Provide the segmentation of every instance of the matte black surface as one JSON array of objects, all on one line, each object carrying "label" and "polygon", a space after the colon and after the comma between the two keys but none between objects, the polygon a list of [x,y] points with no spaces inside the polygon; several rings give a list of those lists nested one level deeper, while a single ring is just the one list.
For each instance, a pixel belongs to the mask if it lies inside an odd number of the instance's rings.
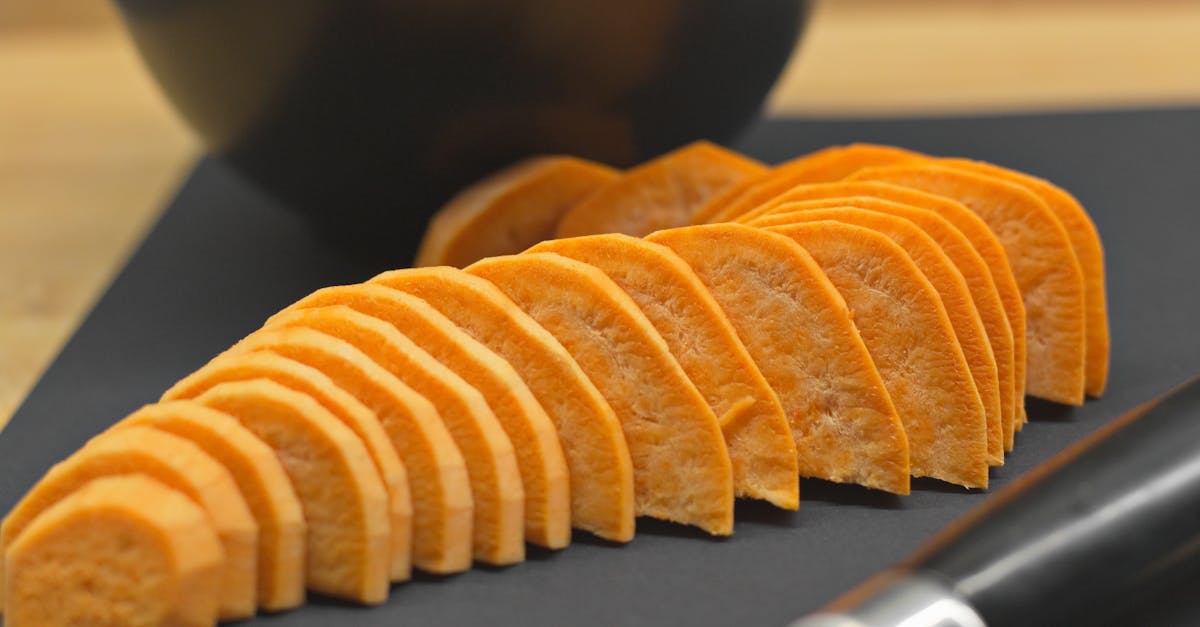
[{"label": "matte black surface", "polygon": [[[387,606],[365,610],[317,600],[302,609],[250,623],[293,625],[783,625],[908,554],[950,521],[988,496],[920,480],[905,499],[853,487],[804,481],[800,512],[787,514],[756,503],[739,503],[735,536],[719,542],[678,526],[639,519],[637,538],[627,547],[608,546],[580,535],[570,549],[552,554],[534,550],[528,562],[508,569],[479,569],[451,578],[425,577],[395,588]],[[881,141],[927,151],[992,160],[1046,176],[1074,192],[1090,210],[1106,244],[1113,342],[1112,383],[1106,396],[1075,410],[1031,402],[1032,423],[1018,436],[1016,450],[1005,467],[993,471],[993,489],[1143,401],[1200,372],[1200,295],[1196,278],[1200,260],[1200,110],[1196,110],[936,120],[767,122],[749,130],[739,147],[761,158],[776,160],[841,141]],[[327,284],[365,279],[373,272],[322,246],[292,214],[214,161],[202,162],[151,235],[0,436],[0,511],[6,511],[50,465],[257,326],[265,317],[308,291]],[[1200,608],[1185,605],[1173,617],[1154,624],[1195,624]]]},{"label": "matte black surface", "polygon": [[1193,575],[1200,560],[1200,379],[1195,379],[1149,410],[1141,406],[1025,476],[954,524],[908,565],[935,574],[952,585],[978,611],[990,627],[1049,627],[1086,622],[1094,624],[1128,608],[1131,599],[1141,598],[1167,582]]}]

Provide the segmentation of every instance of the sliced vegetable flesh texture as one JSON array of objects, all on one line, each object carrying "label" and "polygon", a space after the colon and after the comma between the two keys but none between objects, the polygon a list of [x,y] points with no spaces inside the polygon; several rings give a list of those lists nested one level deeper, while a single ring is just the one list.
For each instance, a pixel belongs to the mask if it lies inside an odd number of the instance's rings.
[{"label": "sliced vegetable flesh texture", "polygon": [[113,429],[146,426],[187,439],[199,447],[229,470],[258,525],[257,596],[259,607],[270,612],[295,608],[304,602],[306,524],[300,502],[287,475],[274,451],[233,417],[193,401],[178,400],[160,402],[142,407],[116,424]]},{"label": "sliced vegetable flesh texture", "polygon": [[1084,276],[1085,286],[1086,325],[1085,376],[1087,394],[1094,397],[1102,396],[1107,384],[1110,356],[1110,335],[1107,311],[1104,252],[1097,228],[1078,200],[1067,191],[1041,178],[992,164],[964,159],[943,159],[939,163],[997,177],[1025,186],[1043,199],[1063,224],[1070,239]]},{"label": "sliced vegetable flesh texture", "polygon": [[5,554],[12,573],[5,595],[11,600],[5,612],[6,624],[15,627],[75,627],[81,625],[124,627],[151,627],[159,625],[202,627],[216,623],[224,561],[223,548],[205,512],[185,495],[142,474],[102,477],[89,482],[38,516]]},{"label": "sliced vegetable flesh texture", "polygon": [[[789,221],[779,221],[778,226],[826,220],[832,220],[871,229],[885,235],[902,247],[937,292],[949,317],[955,337],[963,351],[987,418],[987,437],[989,464],[1003,465],[1004,429],[1001,413],[999,372],[983,322],[972,298],[970,290],[962,274],[934,240],[912,222],[904,218],[850,207],[833,207],[772,215]],[[779,209],[784,210],[792,205],[782,205]]]},{"label": "sliced vegetable flesh texture", "polygon": [[769,212],[782,203],[835,198],[850,196],[863,196],[911,205],[934,212],[944,218],[963,234],[985,262],[1002,303],[1013,341],[1014,393],[1014,423],[1019,426],[1027,420],[1024,405],[1026,378],[1026,334],[1025,311],[1020,290],[1003,245],[983,220],[960,202],[944,196],[886,182],[850,180],[827,183],[796,186],[758,207],[737,217],[735,221],[746,222],[760,214]]},{"label": "sliced vegetable flesh texture", "polygon": [[598,269],[552,253],[526,254],[485,259],[465,269],[490,281],[559,340],[610,403],[621,422],[634,467],[636,513],[699,527],[714,535],[731,535],[733,519],[733,487],[731,462],[715,415],[670,353],[668,347],[627,294]]},{"label": "sliced vegetable flesh texture", "polygon": [[726,199],[721,207],[703,207],[700,219],[692,220],[694,224],[730,221],[735,217],[798,185],[837,181],[864,167],[906,162],[923,159],[923,155],[895,147],[870,144],[851,144],[843,146],[835,146],[804,155],[778,165],[765,175],[746,183],[742,192]]},{"label": "sliced vegetable flesh texture", "polygon": [[621,175],[618,171],[603,165],[568,156],[543,156],[523,160],[469,186],[453,198],[434,215],[424,235],[416,257],[415,266],[433,266],[446,265],[460,267],[487,256],[517,253],[538,242],[552,237],[556,226],[564,213],[597,188],[615,181]]},{"label": "sliced vegetable flesh texture", "polygon": [[313,591],[365,604],[380,604],[388,597],[391,535],[386,490],[362,441],[352,431],[310,397],[267,379],[219,383],[196,398],[197,402],[229,414],[271,447],[287,474],[303,509],[306,525],[306,587]]},{"label": "sliced vegetable flesh texture", "polygon": [[877,231],[834,221],[824,221],[774,227],[770,230],[794,239],[810,253],[854,312],[854,321],[902,420],[909,444],[911,471],[914,476],[931,477],[969,488],[988,487],[987,416],[949,318],[937,292],[902,247]]},{"label": "sliced vegetable flesh texture", "polygon": [[297,310],[342,305],[391,324],[482,394],[513,445],[525,495],[525,539],[531,543],[554,549],[566,548],[570,540],[570,497],[566,463],[554,424],[519,374],[510,363],[461,329],[430,305],[416,296],[375,284],[360,284],[325,288],[317,291],[284,310],[281,315]]},{"label": "sliced vegetable flesh texture", "polygon": [[773,390],[769,386],[717,302],[687,264],[667,247],[619,233],[548,241],[532,248],[530,252],[552,252],[598,267],[632,298],[670,347],[673,355],[719,418],[733,465],[735,493],[739,496],[762,499],[788,510],[799,507],[797,454],[785,414]]},{"label": "sliced vegetable flesh texture", "polygon": [[516,564],[524,559],[523,524],[524,495],[513,446],[481,393],[414,343],[392,325],[382,320],[341,305],[291,311],[272,318],[270,326],[258,332],[268,334],[300,328],[316,330],[341,339],[365,354],[387,371],[433,403],[464,459],[473,501],[472,552],[476,560],[496,565]]},{"label": "sliced vegetable flesh texture", "polygon": [[354,346],[336,337],[306,327],[269,332],[257,331],[211,363],[215,363],[237,355],[259,353],[274,354],[317,369],[374,411],[412,479],[410,486],[413,514],[413,564],[424,571],[440,574],[460,572],[470,568],[472,557],[471,549],[473,502],[464,459],[432,402],[412,389]]},{"label": "sliced vegetable flesh texture", "polygon": [[412,509],[407,472],[394,447],[376,414],[319,370],[275,354],[260,352],[232,356],[214,361],[180,381],[162,396],[167,400],[194,398],[215,385],[225,382],[266,378],[311,397],[349,428],[363,441],[387,490],[391,528],[391,577],[394,582],[410,579],[412,558]]},{"label": "sliced vegetable flesh texture", "polygon": [[106,432],[96,437],[74,454],[50,469],[5,518],[2,528],[3,545],[7,550],[37,517],[91,481],[103,477],[133,474],[143,474],[185,495],[202,509],[219,538],[223,554],[218,612],[221,619],[234,620],[253,616],[256,608],[256,587],[258,526],[229,471],[216,460],[188,440],[146,427],[136,427]]},{"label": "sliced vegetable flesh texture", "polygon": [[933,164],[864,169],[853,177],[857,179],[888,181],[954,198],[983,219],[1003,245],[1020,290],[1026,318],[1026,393],[1055,402],[1073,405],[1081,404],[1084,396],[1086,339],[1084,278],[1081,268],[1063,224],[1043,201],[1026,188],[997,178]]},{"label": "sliced vegetable flesh texture", "polygon": [[769,231],[735,224],[684,227],[657,232],[647,238],[670,248],[691,266],[723,309],[763,375],[779,397],[793,433],[801,476],[862,485],[899,494],[909,493],[909,445],[900,419],[843,299],[809,254],[792,240]]},{"label": "sliced vegetable flesh texture", "polygon": [[601,233],[617,232],[640,236],[659,229],[687,224],[695,210],[704,202],[727,186],[765,171],[765,166],[748,158],[705,141],[698,141],[647,162],[626,172],[621,178],[596,190],[564,215],[556,230],[555,236],[560,238]]},{"label": "sliced vegetable flesh texture", "polygon": [[846,206],[903,218],[910,221],[935,240],[963,276],[987,334],[998,372],[1004,451],[1012,451],[1017,411],[1015,356],[1012,332],[1009,326],[1003,302],[986,262],[962,232],[937,213],[911,205],[869,196],[835,197],[785,202],[776,205],[772,203],[772,209],[745,223],[762,227],[789,223],[797,212]]},{"label": "sliced vegetable flesh texture", "polygon": [[466,332],[512,363],[555,424],[569,471],[572,525],[610,541],[627,542],[634,537],[634,496],[632,464],[616,414],[564,346],[490,282],[454,268],[436,267],[385,272],[369,282],[412,294],[428,302]]}]

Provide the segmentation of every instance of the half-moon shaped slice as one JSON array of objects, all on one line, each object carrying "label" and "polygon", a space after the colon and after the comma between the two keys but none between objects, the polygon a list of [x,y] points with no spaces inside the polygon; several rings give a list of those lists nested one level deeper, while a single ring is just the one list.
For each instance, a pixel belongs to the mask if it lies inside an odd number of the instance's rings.
[{"label": "half-moon shaped slice", "polygon": [[195,401],[234,417],[275,451],[301,503],[306,523],[306,586],[313,591],[366,604],[382,603],[388,598],[390,533],[386,490],[361,439],[311,397],[264,378],[218,384],[197,397]]},{"label": "half-moon shaped slice", "polygon": [[391,579],[396,582],[410,579],[412,558],[412,507],[406,470],[376,414],[317,369],[272,353],[261,352],[228,356],[223,359],[216,359],[177,383],[162,396],[163,400],[191,399],[219,383],[265,378],[310,396],[353,431],[364,443],[388,492],[391,530]]},{"label": "half-moon shaped slice", "polygon": [[203,510],[218,537],[223,554],[218,609],[220,618],[227,621],[248,618],[255,614],[258,526],[229,471],[193,443],[185,439],[147,427],[137,427],[106,432],[94,438],[74,454],[54,466],[23,497],[4,520],[2,528],[3,547],[6,552],[37,517],[95,478],[142,473],[185,495]]},{"label": "half-moon shaped slice", "polygon": [[414,266],[447,265],[461,267],[487,256],[518,253],[533,244],[552,237],[556,226],[564,213],[597,188],[612,183],[621,176],[618,171],[603,165],[568,156],[544,156],[523,160],[472,184],[454,197],[433,216],[421,242]]},{"label": "half-moon shaped slice", "polygon": [[273,335],[277,331],[285,334],[298,328],[312,329],[344,340],[433,403],[464,459],[474,505],[472,547],[475,559],[495,565],[518,563],[524,559],[523,524],[524,495],[513,446],[481,393],[414,343],[391,324],[344,306],[289,311],[273,318],[270,326],[252,334],[240,344],[268,347],[273,343],[286,340],[287,335]]},{"label": "half-moon shaped slice", "polygon": [[1083,273],[1066,230],[1047,204],[1027,188],[995,177],[939,165],[919,164],[866,169],[852,176],[857,180],[879,180],[907,186],[958,200],[985,221],[1003,245],[1014,276],[1020,288],[1027,322],[1027,392],[1035,397],[1076,406],[1083,402],[1085,384],[1086,310]]},{"label": "half-moon shaped slice", "polygon": [[259,607],[270,612],[295,608],[304,602],[305,543],[306,527],[300,502],[288,477],[273,450],[231,416],[192,401],[170,401],[144,406],[113,426],[113,430],[135,427],[150,427],[189,440],[223,465],[230,473],[258,525],[257,598]]},{"label": "half-moon shaped slice", "polygon": [[987,417],[952,324],[938,293],[902,247],[875,230],[833,221],[825,221],[774,227],[769,229],[793,239],[810,253],[853,311],[854,320],[900,416],[908,437],[912,475],[931,477],[967,487],[984,488],[988,483]]},{"label": "half-moon shaped slice", "polygon": [[1057,216],[1065,228],[1084,275],[1085,291],[1087,345],[1085,359],[1086,392],[1093,397],[1099,397],[1106,387],[1109,364],[1109,325],[1108,321],[1103,248],[1096,227],[1080,203],[1068,192],[1044,179],[992,164],[964,159],[942,159],[939,163],[1000,178],[1025,186],[1041,198]]},{"label": "half-moon shaped slice", "polygon": [[781,203],[773,210],[747,222],[756,226],[768,226],[772,224],[789,222],[791,212],[847,206],[902,218],[913,223],[936,242],[962,275],[969,289],[971,298],[978,311],[997,365],[1000,391],[1000,406],[1004,447],[1005,451],[1012,451],[1017,402],[1015,379],[1013,338],[1001,298],[986,263],[964,235],[946,219],[931,211],[910,205],[868,196],[852,196]]},{"label": "half-moon shaped slice", "polygon": [[669,229],[652,234],[648,239],[669,247],[690,265],[725,312],[764,377],[777,394],[789,422],[797,450],[800,476],[861,485],[904,495],[909,492],[909,448],[903,426],[843,298],[807,252],[788,237],[735,223]]},{"label": "half-moon shaped slice", "polygon": [[13,626],[76,627],[83,625],[171,625],[179,627],[207,627],[216,623],[225,562],[222,547],[207,514],[188,497],[142,474],[103,477],[90,481],[37,517],[5,554],[10,573],[7,595],[12,600],[6,610],[6,623]]},{"label": "half-moon shaped slice", "polygon": [[839,180],[864,167],[885,165],[925,159],[924,155],[895,147],[862,143],[839,146],[834,146],[805,155],[777,165],[765,175],[740,183],[741,191],[736,194],[722,195],[720,203],[710,203],[697,212],[693,224],[724,222],[754,208],[797,185],[835,181]]},{"label": "half-moon shaped slice", "polygon": [[634,494],[632,465],[621,427],[611,407],[559,341],[525,313],[490,282],[453,268],[435,267],[385,272],[369,282],[412,294],[429,303],[465,331],[507,360],[519,373],[555,425],[569,471],[572,525],[610,541],[627,542],[634,537]]},{"label": "half-moon shaped slice", "polygon": [[598,267],[631,297],[668,344],[670,350],[720,420],[733,467],[735,495],[763,499],[788,510],[799,507],[797,455],[788,422],[773,390],[767,384],[723,311],[691,268],[667,247],[622,234],[608,234],[547,241],[532,248],[530,252],[552,252]]},{"label": "half-moon shaped slice", "polygon": [[964,277],[934,240],[912,222],[904,218],[850,207],[800,210],[796,212],[786,212],[795,205],[785,204],[778,209],[782,212],[761,218],[752,226],[769,226],[763,222],[773,222],[775,226],[830,220],[868,228],[883,234],[902,247],[940,296],[984,407],[987,421],[987,447],[990,465],[1003,465],[1004,433],[1000,405],[1000,386],[998,369],[983,323]]},{"label": "half-moon shaped slice", "polygon": [[470,569],[473,508],[472,497],[464,460],[433,404],[353,346],[335,337],[309,329],[297,328],[269,334],[260,331],[212,362],[222,361],[232,356],[258,351],[283,357],[319,370],[373,411],[405,466],[409,477],[413,514],[413,563],[423,570],[441,575]]},{"label": "half-moon shaped slice", "polygon": [[599,188],[566,213],[559,224],[555,236],[564,237],[614,232],[640,236],[658,229],[688,224],[695,210],[708,199],[729,185],[766,171],[766,167],[755,161],[706,141],[698,141],[651,160],[629,170],[614,182]]},{"label": "half-moon shaped slice", "polygon": [[668,346],[626,293],[597,268],[549,252],[489,258],[472,265],[465,270],[492,282],[563,344],[612,406],[620,420],[633,463],[637,514],[696,526],[714,535],[730,535],[733,527],[733,487],[731,463],[717,419],[670,352]]},{"label": "half-moon shaped slice", "polygon": [[482,394],[513,445],[525,495],[524,518],[526,541],[555,550],[566,547],[570,541],[570,507],[569,482],[565,460],[554,425],[516,370],[503,358],[459,328],[449,319],[420,298],[379,285],[359,284],[319,289],[278,314],[284,316],[293,311],[341,304],[389,323],[440,362],[456,373]]},{"label": "half-moon shaped slice", "polygon": [[858,196],[875,198],[910,205],[931,211],[944,218],[963,234],[985,263],[1003,305],[1013,342],[1014,392],[1014,424],[1021,425],[1026,421],[1024,405],[1026,377],[1026,333],[1025,312],[1020,290],[1008,261],[1008,257],[1001,242],[982,219],[961,203],[946,197],[890,183],[866,181],[841,181],[799,186],[792,188],[759,207],[737,217],[737,221],[745,222],[760,214],[769,212],[781,203]]}]

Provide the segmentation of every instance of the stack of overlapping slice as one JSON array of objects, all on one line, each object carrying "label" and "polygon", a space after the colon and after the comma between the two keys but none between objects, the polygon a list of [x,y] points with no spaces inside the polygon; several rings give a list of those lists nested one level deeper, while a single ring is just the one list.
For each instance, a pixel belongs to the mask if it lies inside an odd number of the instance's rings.
[{"label": "stack of overlapping slice", "polygon": [[522,561],[526,542],[554,549],[568,546],[572,527],[618,543],[633,539],[636,515],[697,526],[714,535],[732,534],[734,497],[761,499],[788,510],[798,508],[798,477],[813,477],[906,494],[912,477],[931,477],[970,488],[987,487],[989,466],[1001,464],[1024,420],[1025,393],[1073,405],[1102,391],[1108,365],[1101,247],[1088,217],[1069,195],[1044,181],[989,165],[867,145],[828,149],[772,168],[700,142],[623,173],[570,158],[539,158],[515,166],[463,192],[435,218],[417,261],[430,267],[387,272],[361,284],[321,289],[280,312],[252,334],[51,469],[3,522],[5,620],[12,627],[97,622],[200,625],[298,606],[306,590],[368,604],[378,603],[415,568],[432,573],[460,573],[475,561],[502,566]]}]

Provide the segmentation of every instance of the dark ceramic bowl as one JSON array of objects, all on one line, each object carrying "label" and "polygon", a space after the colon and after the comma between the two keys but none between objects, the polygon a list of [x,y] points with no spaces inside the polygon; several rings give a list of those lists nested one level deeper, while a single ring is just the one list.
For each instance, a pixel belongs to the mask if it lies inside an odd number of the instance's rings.
[{"label": "dark ceramic bowl", "polygon": [[313,221],[320,231],[354,250],[393,264],[407,263],[429,215],[459,187],[511,161],[534,153],[570,153],[624,167],[697,138],[728,140],[757,110],[794,46],[805,17],[804,2],[792,0],[117,0],[146,63],[169,97],[214,152]]}]

